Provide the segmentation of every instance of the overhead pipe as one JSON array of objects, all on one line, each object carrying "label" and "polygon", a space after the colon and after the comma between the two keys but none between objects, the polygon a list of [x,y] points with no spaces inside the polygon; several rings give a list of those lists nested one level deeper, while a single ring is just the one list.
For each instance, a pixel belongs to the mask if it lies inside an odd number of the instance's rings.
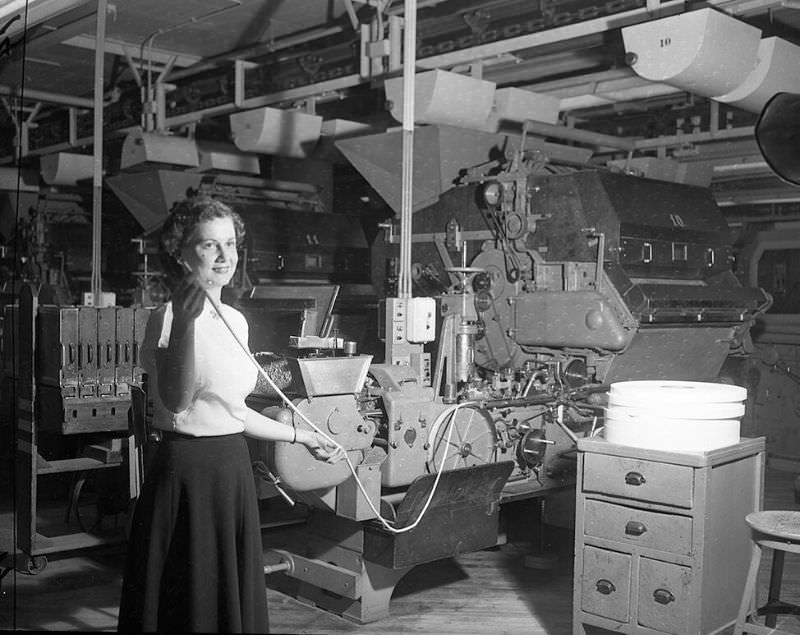
[{"label": "overhead pipe", "polygon": [[[201,15],[191,17],[179,23],[158,29],[147,36],[140,44],[140,59],[144,61],[144,48],[148,48],[147,71],[147,78],[145,92],[145,103],[143,129],[150,131],[156,126],[154,120],[157,115],[147,110],[152,110],[155,96],[152,79],[152,48],[155,38],[165,34],[185,27],[214,16],[220,15],[234,9],[241,7],[241,0],[228,0],[234,4],[227,7],[218,8]],[[174,67],[177,57],[172,57],[165,70],[160,73],[159,80],[164,81],[170,70]]]},{"label": "overhead pipe", "polygon": [[20,87],[11,87],[0,84],[0,95],[37,101],[81,108],[89,109],[93,108],[95,103],[93,99],[83,98],[37,90],[25,88],[24,90]]},{"label": "overhead pipe", "polygon": [[688,143],[699,143],[713,141],[719,141],[750,137],[754,135],[755,126],[742,126],[734,128],[717,130],[704,132],[690,133],[644,139],[634,140],[633,142],[635,150],[640,150],[655,149],[661,147],[672,145],[678,145]]},{"label": "overhead pipe", "polygon": [[167,77],[166,81],[173,82],[195,75],[202,72],[215,69],[222,63],[231,63],[238,59],[246,59],[263,55],[329,36],[341,33],[343,29],[339,26],[316,30],[303,35],[289,36],[276,41],[258,44],[227,52],[216,56],[205,58],[204,60],[175,72]]},{"label": "overhead pipe", "polygon": [[523,125],[523,132],[541,136],[570,140],[596,146],[608,147],[633,152],[636,148],[635,141],[601,133],[558,125],[549,124],[533,120],[526,120]]}]

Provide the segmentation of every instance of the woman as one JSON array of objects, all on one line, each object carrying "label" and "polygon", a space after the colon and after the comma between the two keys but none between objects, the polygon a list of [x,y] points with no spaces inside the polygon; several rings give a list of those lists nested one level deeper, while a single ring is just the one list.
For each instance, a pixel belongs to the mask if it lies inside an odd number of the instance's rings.
[{"label": "woman", "polygon": [[[268,418],[247,407],[244,400],[256,384],[257,371],[226,326],[226,321],[246,344],[248,328],[243,314],[221,302],[221,290],[233,277],[244,232],[242,219],[224,203],[208,198],[199,198],[176,203],[164,227],[161,240],[164,249],[186,273],[172,295],[171,301],[151,314],[142,347],[141,364],[148,374],[149,393],[154,405],[152,426],[161,430],[162,438],[146,474],[133,519],[123,582],[118,630],[132,632],[266,632],[268,624],[259,514],[250,457],[243,433],[259,439],[304,444],[317,459],[332,462],[341,458],[340,450],[315,432],[293,428]],[[210,294],[225,320],[219,315],[205,293]]]}]

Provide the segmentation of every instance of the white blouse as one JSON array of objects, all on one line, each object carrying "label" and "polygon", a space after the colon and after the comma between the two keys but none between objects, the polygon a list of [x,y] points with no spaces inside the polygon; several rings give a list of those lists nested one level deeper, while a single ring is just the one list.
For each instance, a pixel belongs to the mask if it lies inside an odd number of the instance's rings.
[{"label": "white blouse", "polygon": [[[215,436],[242,432],[248,409],[245,400],[255,386],[258,372],[234,338],[207,298],[203,310],[195,322],[195,383],[190,405],[182,412],[172,413],[164,405],[159,396],[155,353],[157,348],[166,348],[169,344],[173,315],[171,301],[151,312],[141,350],[141,365],[148,375],[149,394],[154,406],[152,425],[157,428],[193,436]],[[234,308],[223,304],[220,308],[225,318],[236,333],[240,341],[247,345],[248,327],[245,317]]]}]

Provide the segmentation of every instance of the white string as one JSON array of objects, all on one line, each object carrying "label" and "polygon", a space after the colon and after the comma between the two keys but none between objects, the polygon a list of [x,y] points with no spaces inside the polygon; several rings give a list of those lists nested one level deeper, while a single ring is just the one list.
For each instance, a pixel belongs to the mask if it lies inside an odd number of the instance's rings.
[{"label": "white string", "polygon": [[437,418],[436,423],[440,422],[450,413],[448,436],[441,463],[429,495],[417,519],[410,525],[399,529],[391,526],[374,505],[362,482],[358,477],[356,470],[343,446],[329,436],[305,416],[278,387],[261,366],[252,354],[247,346],[241,340],[225,317],[219,305],[206,288],[202,288],[212,306],[247,357],[270,386],[292,410],[314,430],[321,436],[341,451],[359,489],[363,495],[369,507],[383,527],[392,534],[400,534],[410,531],[418,526],[427,511],[440,480],[444,467],[454,428],[453,422],[457,411],[462,404],[456,404],[444,410]]}]

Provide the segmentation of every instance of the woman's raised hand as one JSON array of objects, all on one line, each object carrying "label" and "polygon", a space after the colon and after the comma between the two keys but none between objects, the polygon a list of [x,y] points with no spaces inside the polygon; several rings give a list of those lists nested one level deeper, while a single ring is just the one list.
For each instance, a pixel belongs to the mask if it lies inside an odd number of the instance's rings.
[{"label": "woman's raised hand", "polygon": [[205,292],[191,271],[187,271],[187,274],[181,281],[173,292],[171,297],[173,314],[173,319],[180,324],[188,324],[200,315],[203,309],[205,298]]}]

